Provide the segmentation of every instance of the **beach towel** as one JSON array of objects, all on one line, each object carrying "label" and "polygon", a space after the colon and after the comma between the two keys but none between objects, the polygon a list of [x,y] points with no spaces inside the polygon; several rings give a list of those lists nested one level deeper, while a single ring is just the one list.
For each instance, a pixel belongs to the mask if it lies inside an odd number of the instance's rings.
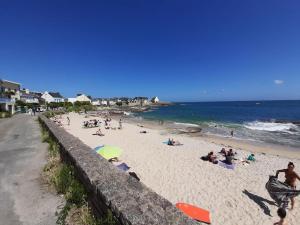
[{"label": "beach towel", "polygon": [[289,201],[290,198],[293,197],[300,195],[300,190],[296,190],[284,183],[279,181],[278,180],[275,176],[270,176],[268,181],[265,186],[271,198],[277,203],[280,208],[287,208]]},{"label": "beach towel", "polygon": [[125,163],[121,163],[123,164],[117,165],[117,169],[118,168],[126,172],[127,171],[131,168]]},{"label": "beach towel", "polygon": [[222,167],[229,169],[234,170],[234,165],[232,164],[230,165],[225,163],[221,161],[218,161],[218,165],[220,165]]}]

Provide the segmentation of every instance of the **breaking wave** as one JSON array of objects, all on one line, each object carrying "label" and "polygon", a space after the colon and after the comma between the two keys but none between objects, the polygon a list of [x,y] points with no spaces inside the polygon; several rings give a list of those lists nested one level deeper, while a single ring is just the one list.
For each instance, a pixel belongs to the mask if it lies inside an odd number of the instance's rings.
[{"label": "breaking wave", "polygon": [[255,121],[253,122],[249,122],[244,124],[245,127],[252,130],[266,131],[275,132],[284,132],[289,133],[294,132],[298,130],[298,126],[294,124],[290,123],[284,123],[266,122]]}]

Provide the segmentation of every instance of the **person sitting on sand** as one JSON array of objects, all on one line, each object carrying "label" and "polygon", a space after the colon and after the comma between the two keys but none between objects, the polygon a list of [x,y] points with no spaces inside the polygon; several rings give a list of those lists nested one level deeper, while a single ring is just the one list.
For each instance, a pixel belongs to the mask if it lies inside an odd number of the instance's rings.
[{"label": "person sitting on sand", "polygon": [[202,156],[201,158],[202,160],[211,162],[215,164],[219,163],[218,162],[216,154],[215,156],[213,150],[212,152],[210,152],[206,155],[208,156]]},{"label": "person sitting on sand", "polygon": [[[278,170],[276,173],[276,177],[278,178],[279,173],[283,172],[285,173],[285,177],[286,179],[284,183],[285,183],[294,189],[296,189],[296,181],[297,179],[300,180],[300,178],[298,174],[294,171],[295,166],[293,162],[289,162],[288,164],[288,168],[286,169]],[[294,197],[292,197],[291,200],[291,211],[294,207]]]},{"label": "person sitting on sand", "polygon": [[179,141],[175,141],[175,140],[169,138],[168,143],[167,144],[171,146],[177,146],[182,145]]},{"label": "person sitting on sand", "polygon": [[280,221],[273,224],[276,225],[287,225],[287,223],[285,223],[286,214],[286,210],[283,208],[279,208],[277,211],[278,216],[280,217]]},{"label": "person sitting on sand", "polygon": [[224,149],[226,148],[222,148],[220,152],[221,154],[226,155],[227,153],[228,152]]},{"label": "person sitting on sand", "polygon": [[172,146],[176,143],[175,142],[174,140],[169,138],[168,141],[168,143],[167,144]]},{"label": "person sitting on sand", "polygon": [[230,150],[225,154],[226,157],[226,155],[230,156],[234,156],[235,153],[234,153],[232,149],[228,149]]},{"label": "person sitting on sand", "polygon": [[225,160],[221,161],[227,164],[228,165],[232,165],[233,156],[231,154],[227,154],[226,156],[225,154]]},{"label": "person sitting on sand", "polygon": [[98,126],[98,121],[95,119],[93,123],[95,128],[96,127]]},{"label": "person sitting on sand", "polygon": [[94,135],[103,136],[104,136],[104,135],[101,130],[100,128],[99,128]]},{"label": "person sitting on sand", "polygon": [[247,157],[247,161],[252,161],[253,163],[256,159],[255,160],[255,155],[253,154],[252,154]]}]

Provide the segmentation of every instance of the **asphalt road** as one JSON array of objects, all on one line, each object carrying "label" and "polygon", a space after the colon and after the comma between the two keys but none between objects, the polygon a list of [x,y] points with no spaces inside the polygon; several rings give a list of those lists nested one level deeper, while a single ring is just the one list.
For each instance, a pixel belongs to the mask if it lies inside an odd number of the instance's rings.
[{"label": "asphalt road", "polygon": [[39,125],[35,117],[23,114],[20,114],[8,119],[0,119],[0,225],[50,225],[55,224],[56,220],[55,212],[64,204],[62,198],[48,192],[46,186],[41,183],[40,175],[43,167],[46,163],[47,144],[41,142]]}]

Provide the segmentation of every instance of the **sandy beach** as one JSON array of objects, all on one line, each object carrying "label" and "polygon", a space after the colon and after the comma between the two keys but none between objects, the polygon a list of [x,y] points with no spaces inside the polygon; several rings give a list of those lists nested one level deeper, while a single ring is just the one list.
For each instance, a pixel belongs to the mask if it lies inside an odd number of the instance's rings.
[{"label": "sandy beach", "polygon": [[[102,122],[101,129],[105,136],[101,137],[92,135],[99,128],[82,128],[83,121],[91,119],[100,119],[103,123],[103,118],[97,117],[86,117],[70,112],[69,116],[71,123],[68,127],[65,114],[61,119],[64,129],[80,139],[92,149],[100,145],[111,145],[121,147],[123,151],[120,160],[131,167],[130,171],[134,171],[144,184],[173,203],[184,202],[189,203],[210,211],[212,224],[217,225],[223,224],[227,225],[242,224],[248,225],[259,224],[272,224],[278,221],[277,208],[265,189],[265,185],[270,175],[274,175],[276,170],[286,168],[289,161],[295,156],[299,156],[300,152],[285,154],[284,149],[274,152],[264,151],[263,147],[259,145],[259,151],[255,151],[256,162],[244,164],[239,160],[235,161],[235,169],[231,170],[201,160],[200,157],[206,155],[209,151],[219,152],[224,145],[237,146],[232,142],[224,142],[220,139],[197,137],[189,137],[185,135],[171,134],[166,130],[147,127],[140,127],[132,122],[128,123],[123,119],[123,130],[105,130]],[[300,222],[300,199],[297,198],[294,211],[288,211],[287,223],[295,225]],[[251,146],[241,143],[233,150],[237,152],[236,159],[246,158],[250,153]],[[170,136],[184,145],[178,146],[169,146],[163,142],[167,141]],[[300,162],[299,158],[293,160],[296,172],[300,173]],[[118,127],[118,121],[112,120],[111,127]],[[284,181],[284,175],[280,174],[279,180]],[[141,134],[142,129],[148,132],[145,134]],[[220,161],[225,158],[219,154]]]}]

